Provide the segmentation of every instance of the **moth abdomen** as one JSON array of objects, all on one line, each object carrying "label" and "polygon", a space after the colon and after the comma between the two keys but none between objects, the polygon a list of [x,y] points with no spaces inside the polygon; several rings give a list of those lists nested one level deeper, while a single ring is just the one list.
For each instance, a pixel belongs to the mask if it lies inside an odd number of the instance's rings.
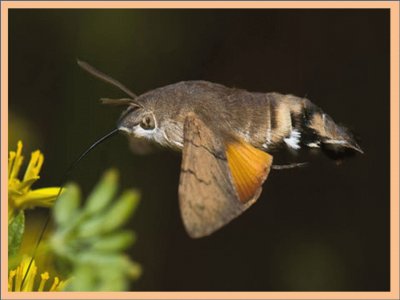
[{"label": "moth abdomen", "polygon": [[334,122],[332,118],[316,105],[306,98],[301,98],[290,95],[283,95],[275,93],[270,93],[269,102],[270,111],[266,115],[267,132],[265,145],[263,145],[265,149],[269,149],[284,145],[290,149],[296,151],[305,148],[319,148],[333,158],[344,156],[353,152],[363,152],[350,131],[345,127]]},{"label": "moth abdomen", "polygon": [[[324,112],[313,103],[309,102],[309,105],[314,107],[308,115],[308,119],[305,124],[306,128],[310,130],[316,137],[316,142],[322,150],[339,154],[348,154],[356,152],[363,153],[350,130],[334,121],[329,115]],[[314,147],[314,144],[308,143],[308,147]]]}]

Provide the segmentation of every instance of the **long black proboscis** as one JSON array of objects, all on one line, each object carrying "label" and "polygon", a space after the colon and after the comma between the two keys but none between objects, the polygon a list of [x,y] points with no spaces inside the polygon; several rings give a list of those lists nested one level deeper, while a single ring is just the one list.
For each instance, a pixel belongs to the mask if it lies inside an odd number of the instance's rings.
[{"label": "long black proboscis", "polygon": [[[97,146],[108,139],[116,134],[120,129],[116,128],[99,139],[97,140],[74,161],[71,164],[63,176],[60,184],[60,188],[55,201],[57,201],[61,193],[61,192],[65,185],[66,180],[70,174],[79,162]],[[34,259],[38,248],[46,230],[51,218],[50,210],[47,211],[46,219],[42,228],[32,254],[32,257],[29,263],[20,286],[23,287],[27,276],[29,272]]]},{"label": "long black proboscis", "polygon": [[80,155],[78,159],[75,160],[67,170],[64,179],[67,177],[80,161],[97,146],[117,133],[119,130],[120,129],[116,128],[102,137],[96,141],[85,151]]}]

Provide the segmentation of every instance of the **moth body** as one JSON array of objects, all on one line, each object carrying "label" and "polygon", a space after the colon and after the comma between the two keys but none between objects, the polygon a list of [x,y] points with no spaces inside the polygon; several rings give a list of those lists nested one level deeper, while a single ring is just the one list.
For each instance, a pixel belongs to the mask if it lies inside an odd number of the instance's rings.
[{"label": "moth body", "polygon": [[255,93],[239,89],[229,88],[219,84],[203,81],[185,81],[159,88],[138,96],[114,79],[83,62],[77,62],[81,67],[93,75],[123,90],[131,98],[113,99],[102,99],[104,103],[128,105],[118,121],[118,129],[128,135],[132,144],[143,146],[142,141],[150,141],[182,152],[181,174],[178,192],[181,214],[186,230],[191,237],[196,238],[211,234],[237,217],[253,204],[260,196],[263,183],[269,175],[273,160],[272,153],[284,147],[297,151],[303,148],[320,148],[325,152],[339,156],[351,152],[363,152],[346,128],[336,124],[330,117],[308,99],[276,93]]},{"label": "moth body", "polygon": [[[120,122],[119,127],[133,138],[145,138],[161,145],[179,150],[183,149],[183,126],[185,118],[189,112],[196,113],[212,130],[227,139],[231,138],[242,139],[259,149],[273,152],[285,146],[296,152],[302,148],[323,148],[338,152],[349,149],[361,152],[360,148],[352,136],[345,128],[338,125],[318,107],[306,98],[301,98],[291,95],[284,95],[277,93],[253,93],[243,90],[228,88],[219,84],[202,81],[186,81],[159,88],[139,96],[137,100],[144,108],[134,106],[128,108]],[[154,120],[155,127],[149,130],[143,129],[140,124],[143,118],[149,114]]]}]

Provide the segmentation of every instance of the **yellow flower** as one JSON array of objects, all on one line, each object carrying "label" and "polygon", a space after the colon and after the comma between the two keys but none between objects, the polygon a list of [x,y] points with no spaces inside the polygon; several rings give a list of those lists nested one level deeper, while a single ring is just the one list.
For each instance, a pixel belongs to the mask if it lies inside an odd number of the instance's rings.
[{"label": "yellow flower", "polygon": [[[20,264],[16,269],[9,272],[8,283],[8,291],[13,291],[18,292],[22,291],[26,292],[39,291],[61,291],[64,287],[67,281],[60,281],[59,277],[54,277],[53,282],[51,286],[46,287],[46,283],[50,278],[49,273],[44,271],[41,275],[41,279],[39,284],[35,283],[37,272],[37,268],[34,260],[33,260],[25,279],[24,278],[32,257],[24,256]],[[23,286],[21,285],[24,280]]]},{"label": "yellow flower", "polygon": [[8,165],[8,202],[9,200],[8,212],[9,222],[11,222],[16,210],[30,208],[37,206],[46,207],[52,206],[60,191],[60,187],[53,187],[31,190],[31,186],[40,178],[39,173],[43,164],[44,158],[43,154],[38,150],[32,152],[30,161],[22,180],[21,181],[18,177],[24,157],[22,155],[22,142],[19,140],[17,147],[17,152],[10,151]]}]

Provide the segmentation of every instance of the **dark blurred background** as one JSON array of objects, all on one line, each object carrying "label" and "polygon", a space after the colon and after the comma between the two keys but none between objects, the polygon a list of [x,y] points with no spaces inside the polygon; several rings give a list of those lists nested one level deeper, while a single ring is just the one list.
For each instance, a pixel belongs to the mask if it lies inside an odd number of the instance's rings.
[{"label": "dark blurred background", "polygon": [[[110,10],[14,10],[9,14],[9,96],[10,148],[15,148],[17,139],[24,139],[24,153],[39,148],[45,153],[45,164],[37,187],[57,185],[68,165],[97,138],[114,128],[122,108],[102,106],[96,101],[101,97],[125,97],[123,93],[83,72],[76,64],[76,58],[85,60],[124,83],[138,94],[154,88],[184,80],[202,79],[254,91],[274,91],[308,97],[336,120],[352,129],[360,138],[364,153],[337,165],[322,155],[300,157],[311,162],[308,167],[283,171],[274,171],[269,177],[259,201],[243,215],[212,236],[197,240],[190,239],[185,232],[179,214],[177,192],[181,157],[179,153],[161,151],[145,156],[132,155],[124,136],[119,136],[105,143],[81,162],[70,179],[78,182],[87,195],[105,169],[114,166],[121,172],[121,188],[136,187],[142,192],[141,203],[129,227],[136,231],[138,240],[131,250],[130,256],[143,266],[144,272],[140,280],[132,285],[133,290],[194,290],[248,291],[341,290],[389,290],[389,10]],[[286,154],[276,159],[286,161]],[[299,161],[299,157],[291,157],[290,161]]]}]

